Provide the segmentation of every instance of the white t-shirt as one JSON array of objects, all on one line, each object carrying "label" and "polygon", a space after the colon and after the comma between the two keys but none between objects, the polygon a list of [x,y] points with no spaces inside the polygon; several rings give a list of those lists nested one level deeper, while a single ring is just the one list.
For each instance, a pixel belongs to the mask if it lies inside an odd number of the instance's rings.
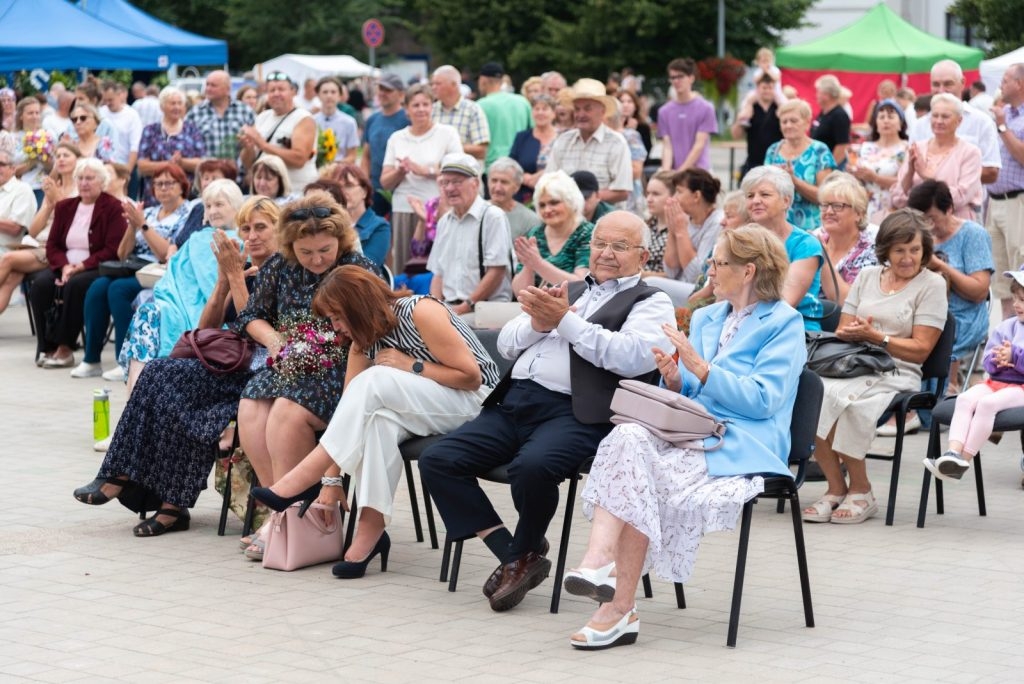
[{"label": "white t-shirt", "polygon": [[[400,159],[408,157],[418,164],[439,169],[443,157],[450,153],[461,153],[463,150],[458,131],[452,126],[436,123],[422,136],[413,136],[410,126],[395,132],[388,140],[383,164],[384,168],[397,167]],[[409,173],[393,191],[392,206],[394,212],[412,212],[407,198],[411,196],[426,200],[439,195],[436,178]]]},{"label": "white t-shirt", "polygon": [[[13,222],[27,229],[36,213],[36,202],[34,193],[28,184],[12,176],[9,181],[0,187],[0,217]],[[18,243],[21,236],[12,236],[0,233],[0,247]]]},{"label": "white t-shirt", "polygon": [[109,122],[114,130],[113,142],[114,146],[113,161],[124,164],[129,161],[129,157],[132,152],[138,153],[143,128],[141,118],[133,108],[126,106],[116,113],[104,106],[100,109],[103,120]]},{"label": "white t-shirt", "polygon": [[[256,118],[255,127],[266,140],[273,132],[273,139],[267,141],[280,146],[282,139],[292,137],[295,127],[302,121],[313,116],[307,111],[301,108],[297,108],[283,116],[279,116],[271,109],[265,110]],[[301,192],[304,187],[318,178],[314,154],[304,165],[298,168],[287,167],[288,174],[292,189],[297,192]]]}]

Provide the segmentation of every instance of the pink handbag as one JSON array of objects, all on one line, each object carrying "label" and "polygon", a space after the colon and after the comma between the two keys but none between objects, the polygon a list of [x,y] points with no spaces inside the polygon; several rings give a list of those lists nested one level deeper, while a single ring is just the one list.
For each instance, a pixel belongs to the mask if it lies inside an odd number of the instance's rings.
[{"label": "pink handbag", "polygon": [[656,436],[679,447],[683,447],[689,442],[715,436],[719,440],[712,446],[703,447],[706,452],[721,448],[726,432],[726,424],[718,420],[700,404],[676,392],[635,380],[621,380],[613,396],[611,408],[614,414],[611,419],[613,424],[632,423],[640,425]]},{"label": "pink handbag", "polygon": [[[266,538],[262,566],[266,568],[289,571],[309,566],[338,560],[341,556],[344,542],[344,534],[341,523],[340,507],[336,503],[332,508],[315,502],[301,519],[297,516],[301,503],[297,503],[284,511],[273,513]],[[327,523],[323,518],[326,512]]]}]

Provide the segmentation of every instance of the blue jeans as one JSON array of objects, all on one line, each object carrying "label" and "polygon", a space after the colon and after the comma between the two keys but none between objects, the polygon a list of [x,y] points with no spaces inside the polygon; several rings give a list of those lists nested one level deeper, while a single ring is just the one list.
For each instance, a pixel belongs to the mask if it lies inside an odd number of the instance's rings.
[{"label": "blue jeans", "polygon": [[135,277],[112,278],[102,275],[91,284],[85,298],[85,355],[83,361],[87,363],[99,363],[109,321],[113,316],[115,335],[115,360],[119,354],[133,315],[132,302],[142,288]]}]

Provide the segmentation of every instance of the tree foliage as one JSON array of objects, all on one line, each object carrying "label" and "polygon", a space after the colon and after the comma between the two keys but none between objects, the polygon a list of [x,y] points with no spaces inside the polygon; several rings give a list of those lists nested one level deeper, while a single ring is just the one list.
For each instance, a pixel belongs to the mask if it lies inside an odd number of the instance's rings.
[{"label": "tree foliage", "polygon": [[980,37],[992,44],[990,55],[999,55],[1016,49],[1024,45],[1024,15],[1019,4],[1005,0],[958,0],[950,7],[950,12],[956,16],[964,26],[969,26],[979,31]]},{"label": "tree foliage", "polygon": [[[469,2],[462,0],[263,0],[133,0],[142,9],[184,29],[229,41],[230,63],[243,68],[283,53],[363,53],[359,27],[368,17],[379,17],[388,30],[400,26],[412,31],[430,54],[433,67],[446,62],[475,70],[486,61],[500,60],[517,80],[552,69],[560,70],[571,80],[585,75],[602,78],[607,72],[631,65],[638,73],[662,74],[668,61],[677,56],[706,57],[716,52],[717,3],[711,0],[553,0],[534,0]],[[747,62],[760,46],[777,47],[783,31],[802,26],[804,14],[814,0],[726,0],[726,50]]]}]

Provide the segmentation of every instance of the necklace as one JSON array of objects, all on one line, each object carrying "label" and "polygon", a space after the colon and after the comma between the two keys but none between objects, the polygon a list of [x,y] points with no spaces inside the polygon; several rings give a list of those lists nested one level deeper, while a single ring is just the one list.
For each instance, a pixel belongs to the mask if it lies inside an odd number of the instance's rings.
[{"label": "necklace", "polygon": [[887,270],[883,273],[883,277],[888,275],[889,285],[885,286],[883,281],[881,288],[884,294],[891,297],[906,287],[908,281],[903,283],[900,287],[896,288],[895,277],[891,270]]}]

